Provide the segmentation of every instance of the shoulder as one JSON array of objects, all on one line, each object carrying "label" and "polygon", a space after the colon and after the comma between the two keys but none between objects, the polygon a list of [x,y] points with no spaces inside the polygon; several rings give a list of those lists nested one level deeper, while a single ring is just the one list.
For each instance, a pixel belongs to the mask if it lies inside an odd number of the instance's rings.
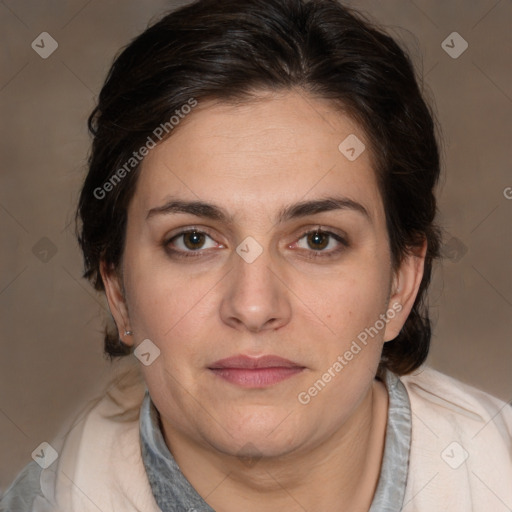
[{"label": "shoulder", "polygon": [[512,439],[512,405],[490,394],[427,366],[423,366],[414,373],[400,377],[408,392],[411,402],[411,407],[419,408],[426,412],[431,410],[433,414],[444,414],[468,424],[472,422],[475,424],[492,422],[495,428],[510,446]]},{"label": "shoulder", "polygon": [[119,372],[102,397],[89,407],[87,411],[77,420],[67,436],[59,460],[55,496],[60,507],[67,512],[97,510],[91,507],[91,502],[102,510],[122,510],[126,512],[144,510],[149,512],[157,510],[142,460],[140,441],[139,417],[141,405],[146,391],[146,387],[138,366],[123,362],[123,371]]},{"label": "shoulder", "polygon": [[403,512],[419,512],[445,509],[454,512],[464,512],[468,510],[492,510],[498,512],[510,510],[504,504],[512,504],[512,407],[507,403],[483,391],[426,366],[411,374],[399,377],[407,391],[411,406],[411,440],[408,478]]},{"label": "shoulder", "polygon": [[17,476],[11,485],[0,498],[0,512],[29,512],[33,510],[33,505],[36,498],[43,498],[40,482],[40,478],[42,469],[39,465],[32,461],[23,468]]},{"label": "shoulder", "polygon": [[153,497],[142,460],[139,433],[139,423],[140,409],[146,389],[138,366],[121,360],[114,370],[114,376],[102,395],[83,406],[63,434],[50,443],[58,453],[58,458],[52,466],[42,471],[34,461],[26,466],[0,500],[0,512],[96,512],[100,510],[121,510],[125,512],[160,512]]}]

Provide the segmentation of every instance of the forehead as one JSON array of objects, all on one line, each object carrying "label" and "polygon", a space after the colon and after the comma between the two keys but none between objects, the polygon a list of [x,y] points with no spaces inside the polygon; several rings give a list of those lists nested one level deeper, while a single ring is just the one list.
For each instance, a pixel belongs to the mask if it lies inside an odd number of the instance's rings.
[{"label": "forehead", "polygon": [[382,207],[371,160],[370,145],[365,134],[353,120],[333,107],[332,103],[311,98],[302,93],[294,93],[267,95],[240,105],[206,102],[197,107],[176,126],[171,136],[149,152],[142,164],[134,201],[138,208],[147,210],[163,202],[170,195],[195,200],[205,200],[229,206],[242,216],[250,209],[280,209],[285,203],[336,194],[364,203],[372,217],[378,215]]}]

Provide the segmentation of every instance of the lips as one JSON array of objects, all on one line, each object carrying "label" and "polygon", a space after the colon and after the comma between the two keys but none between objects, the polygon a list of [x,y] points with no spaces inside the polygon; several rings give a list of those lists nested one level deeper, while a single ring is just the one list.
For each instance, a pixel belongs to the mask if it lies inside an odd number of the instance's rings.
[{"label": "lips", "polygon": [[294,362],[274,355],[269,355],[257,357],[253,357],[242,355],[238,355],[228,358],[219,360],[208,367],[215,375],[233,384],[247,388],[261,388],[271,386],[291,377],[303,371],[305,367]]},{"label": "lips", "polygon": [[270,368],[280,367],[285,368],[293,368],[302,367],[302,366],[289,360],[273,355],[269,355],[257,357],[253,357],[242,355],[239,355],[219,360],[211,365],[209,369],[220,369],[224,368],[245,369]]}]

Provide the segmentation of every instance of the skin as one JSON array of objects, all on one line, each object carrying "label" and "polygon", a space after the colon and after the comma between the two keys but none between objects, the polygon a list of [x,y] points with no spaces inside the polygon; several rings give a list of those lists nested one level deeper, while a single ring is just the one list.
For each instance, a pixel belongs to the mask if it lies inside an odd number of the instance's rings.
[{"label": "skin", "polygon": [[[120,333],[128,329],[135,334],[122,340],[137,345],[147,337],[162,351],[150,366],[141,366],[152,399],[160,413],[165,440],[185,476],[215,511],[339,511],[368,511],[380,474],[387,418],[388,397],[384,384],[374,379],[383,344],[398,334],[412,307],[422,277],[425,246],[416,249],[393,272],[383,205],[372,166],[371,143],[357,124],[326,101],[308,97],[304,92],[292,91],[279,94],[261,93],[256,100],[237,106],[211,102],[202,103],[174,130],[173,135],[150,152],[144,161],[134,197],[130,203],[121,281],[117,273],[101,265],[108,301]],[[273,354],[299,363],[305,370],[288,379],[262,389],[244,389],[215,375],[207,367],[216,361],[237,354],[253,355]],[[346,351],[361,332],[396,304],[402,309],[306,406],[298,402],[298,394],[309,389]],[[368,215],[351,208],[324,211],[278,223],[277,213],[292,203],[341,195],[363,206]],[[172,199],[203,201],[222,207],[231,218],[229,223],[185,213],[153,214],[148,220],[148,211]],[[337,147],[350,134],[355,134],[367,148],[355,161],[349,161]],[[235,249],[250,235],[261,245],[262,253],[250,264],[240,257]],[[304,234],[318,227],[346,238],[348,246],[328,237],[318,246]],[[207,233],[199,250],[190,249],[190,236],[172,238],[188,227]],[[166,251],[165,242],[168,248],[195,254],[187,259]]]}]

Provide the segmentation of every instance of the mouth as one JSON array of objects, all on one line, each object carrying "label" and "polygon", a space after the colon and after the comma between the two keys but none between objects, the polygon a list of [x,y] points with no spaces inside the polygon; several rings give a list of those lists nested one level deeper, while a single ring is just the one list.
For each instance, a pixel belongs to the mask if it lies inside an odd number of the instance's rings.
[{"label": "mouth", "polygon": [[233,384],[246,388],[262,388],[274,385],[280,382],[290,378],[302,372],[306,367],[292,361],[273,355],[269,355],[257,357],[252,357],[243,355],[239,355],[217,361],[208,367],[213,374]]}]

